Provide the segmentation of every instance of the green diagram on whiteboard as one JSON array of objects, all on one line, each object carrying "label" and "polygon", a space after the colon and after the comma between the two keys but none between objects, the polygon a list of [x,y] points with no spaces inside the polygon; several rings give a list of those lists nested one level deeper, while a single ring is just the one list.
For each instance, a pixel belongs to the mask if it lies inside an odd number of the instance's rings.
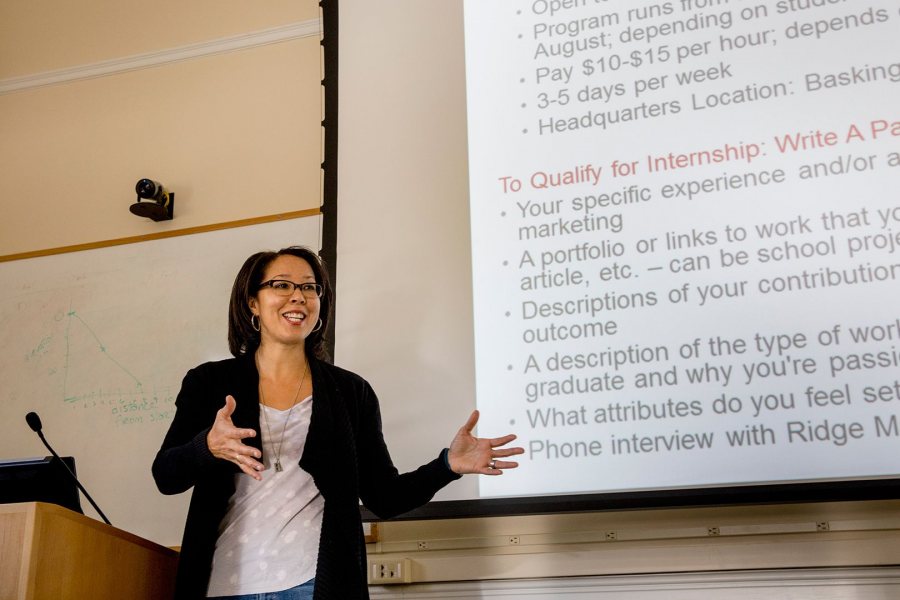
[{"label": "green diagram on whiteboard", "polygon": [[78,311],[71,308],[55,312],[52,333],[42,337],[24,359],[34,367],[43,368],[66,405],[88,409],[108,410],[116,425],[133,425],[171,420],[174,410],[174,398],[168,385],[161,390],[148,391],[139,377],[113,353],[91,324],[80,315]]}]

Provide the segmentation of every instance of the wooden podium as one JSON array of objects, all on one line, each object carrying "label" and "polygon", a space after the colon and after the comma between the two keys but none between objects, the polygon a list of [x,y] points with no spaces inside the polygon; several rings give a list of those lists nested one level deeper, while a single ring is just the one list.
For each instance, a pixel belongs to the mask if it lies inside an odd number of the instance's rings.
[{"label": "wooden podium", "polygon": [[0,600],[167,600],[172,597],[178,556],[177,552],[56,505],[32,502],[0,505]]}]

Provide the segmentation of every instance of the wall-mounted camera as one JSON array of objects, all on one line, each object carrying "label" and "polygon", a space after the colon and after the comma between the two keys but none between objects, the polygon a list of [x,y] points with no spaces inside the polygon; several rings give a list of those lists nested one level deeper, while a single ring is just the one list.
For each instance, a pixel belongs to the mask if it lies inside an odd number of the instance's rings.
[{"label": "wall-mounted camera", "polygon": [[130,211],[136,215],[158,221],[169,220],[173,219],[174,193],[168,192],[162,184],[150,179],[145,178],[139,180],[134,188],[137,194],[137,202],[130,206]]}]

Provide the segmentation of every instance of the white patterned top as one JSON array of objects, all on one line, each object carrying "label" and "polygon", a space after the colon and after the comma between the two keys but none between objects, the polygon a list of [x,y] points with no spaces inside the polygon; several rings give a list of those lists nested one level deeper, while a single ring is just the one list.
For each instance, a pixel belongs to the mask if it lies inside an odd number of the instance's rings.
[{"label": "white patterned top", "polygon": [[[207,593],[208,597],[263,593],[285,590],[305,582],[315,576],[324,501],[311,476],[298,466],[306,441],[312,410],[312,396],[295,406],[286,425],[280,457],[284,470],[278,473],[274,467],[276,449],[289,414],[260,404],[260,418],[265,469],[260,483],[242,472],[235,476],[236,489],[220,526]],[[265,425],[267,419],[269,424],[272,440]]]}]

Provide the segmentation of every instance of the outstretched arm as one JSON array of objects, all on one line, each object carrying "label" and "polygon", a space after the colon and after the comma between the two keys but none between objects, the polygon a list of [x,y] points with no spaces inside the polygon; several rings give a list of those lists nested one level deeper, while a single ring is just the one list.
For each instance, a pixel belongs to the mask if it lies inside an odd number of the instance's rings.
[{"label": "outstretched arm", "polygon": [[467,421],[458,431],[449,448],[448,459],[451,470],[458,474],[470,474],[501,475],[504,469],[509,469],[518,467],[518,461],[496,460],[525,453],[522,447],[502,447],[516,439],[515,435],[511,434],[496,438],[479,438],[471,435],[479,419],[479,412],[474,410]]},{"label": "outstretched arm", "polygon": [[386,519],[404,513],[428,502],[441,487],[467,473],[501,474],[502,470],[519,466],[515,462],[496,459],[524,453],[523,448],[500,448],[516,438],[512,435],[491,439],[475,438],[471,433],[478,421],[478,411],[474,412],[456,435],[445,457],[440,456],[413,471],[400,474],[393,464],[383,438],[381,430],[381,419],[377,399],[366,382],[360,394],[363,411],[360,422],[367,424],[361,428],[357,442],[357,449],[359,460],[360,496],[367,508],[380,517]]}]

